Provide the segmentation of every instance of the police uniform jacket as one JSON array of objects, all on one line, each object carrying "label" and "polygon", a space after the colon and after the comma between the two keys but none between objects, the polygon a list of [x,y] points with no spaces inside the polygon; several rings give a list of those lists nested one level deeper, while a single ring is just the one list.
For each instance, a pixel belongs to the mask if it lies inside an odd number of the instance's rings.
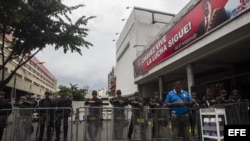
[{"label": "police uniform jacket", "polygon": [[[123,97],[115,97],[117,98],[112,98],[110,99],[110,103],[115,107],[113,111],[114,114],[124,114],[124,108],[121,108],[127,106],[129,102],[128,99],[127,99]],[[125,102],[122,104],[118,101],[122,100]]]},{"label": "police uniform jacket", "polygon": [[7,116],[11,113],[12,109],[11,101],[6,99],[4,99],[0,101],[0,115],[3,116]]},{"label": "police uniform jacket", "polygon": [[[163,104],[163,102],[159,99],[151,98],[149,101],[149,107],[152,108],[161,108]],[[156,111],[152,109],[151,112],[153,113]],[[159,104],[159,106],[156,105]]]},{"label": "police uniform jacket", "polygon": [[[90,98],[92,99],[88,99],[85,103],[85,105],[89,105],[89,107],[90,107],[88,111],[89,115],[97,116],[101,116],[101,110],[102,104],[102,100],[98,98]],[[89,101],[95,101],[95,103],[89,103]]]},{"label": "police uniform jacket", "polygon": [[[33,99],[28,99],[24,100],[21,104],[18,103],[14,105],[21,107],[19,108],[21,108],[19,112],[21,116],[26,116],[31,117],[33,113],[33,110],[35,109],[27,109],[30,108],[35,108],[37,106],[37,102]],[[26,110],[23,110],[24,109]]]},{"label": "police uniform jacket", "polygon": [[[47,99],[45,98],[41,100],[40,99],[39,106],[39,107],[43,109],[40,110],[40,113],[48,113],[53,114],[52,106],[53,108],[54,106],[54,104],[52,100],[51,99]],[[47,108],[49,109],[46,109]]]},{"label": "police uniform jacket", "polygon": [[[133,108],[132,111],[133,115],[137,117],[138,116],[142,116],[143,112],[143,108],[145,104],[144,100],[141,98],[137,98],[139,99],[131,99],[129,103],[132,107]],[[143,105],[140,105],[141,102]]]},{"label": "police uniform jacket", "polygon": [[[68,116],[68,115],[71,111],[72,110],[68,108],[72,108],[72,102],[70,98],[68,97],[64,97],[62,98],[58,98],[55,102],[55,107],[58,107],[62,109],[56,109],[56,114],[61,113],[59,114],[63,113],[64,116]],[[66,109],[63,109],[64,108]]]}]

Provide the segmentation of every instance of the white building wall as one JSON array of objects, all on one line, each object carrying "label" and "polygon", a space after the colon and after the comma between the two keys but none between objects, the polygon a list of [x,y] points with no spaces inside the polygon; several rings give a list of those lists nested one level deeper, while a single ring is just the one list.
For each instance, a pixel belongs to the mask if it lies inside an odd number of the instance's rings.
[{"label": "white building wall", "polygon": [[160,14],[161,12],[144,9],[135,7],[132,12],[125,25],[116,44],[116,64],[115,68],[116,84],[116,89],[120,89],[124,95],[130,95],[139,90],[134,81],[134,70],[133,63],[136,58],[147,48],[146,46],[148,42],[152,40],[153,37],[157,35],[157,33],[167,24],[157,23],[152,25],[152,12],[156,12],[158,14],[154,14],[155,20],[168,23],[172,19],[173,15],[168,13]]},{"label": "white building wall", "polygon": [[106,96],[107,94],[107,89],[105,88],[101,88],[103,89],[98,90],[98,96]]},{"label": "white building wall", "polygon": [[136,91],[137,91],[137,87],[134,83],[134,73],[132,67],[133,69],[133,63],[135,56],[136,58],[136,53],[134,48],[130,45],[127,49],[122,58],[117,62],[116,69],[116,88],[121,90],[123,94],[131,94]]},{"label": "white building wall", "polygon": [[[224,23],[217,27],[218,28],[208,34],[203,38],[201,38],[194,43],[189,46],[181,51],[177,54],[170,57],[154,67],[135,79],[135,83],[139,83],[144,87],[142,92],[144,96],[148,96],[146,93],[152,90],[151,88],[145,87],[154,80],[159,78],[161,76],[165,75],[166,81],[169,74],[174,74],[173,71],[184,68],[185,72],[187,65],[191,65],[189,63],[195,62],[202,58],[202,59],[220,51],[224,50],[228,47],[233,45],[246,38],[250,36],[244,32],[239,32],[241,34],[232,34],[232,32],[239,33],[237,32],[235,32],[241,28],[249,26],[249,19],[250,13],[249,15],[250,10],[248,9],[244,14],[231,21],[230,20]],[[170,24],[171,26],[166,27],[156,35],[152,41],[145,47],[150,47],[152,42],[153,44],[155,39],[156,40],[163,34],[165,33],[183,17],[190,9],[197,4],[198,0],[193,0],[193,2],[188,4],[173,20]],[[181,82],[185,85],[185,89],[187,89],[191,92],[192,83],[185,84],[189,82],[185,78],[181,78],[183,82]],[[166,90],[171,90],[173,86],[172,82],[164,85],[165,88],[166,86]],[[222,61],[218,60],[213,63],[215,63]],[[241,48],[238,45],[237,47]],[[178,75],[178,73],[175,74]]]}]

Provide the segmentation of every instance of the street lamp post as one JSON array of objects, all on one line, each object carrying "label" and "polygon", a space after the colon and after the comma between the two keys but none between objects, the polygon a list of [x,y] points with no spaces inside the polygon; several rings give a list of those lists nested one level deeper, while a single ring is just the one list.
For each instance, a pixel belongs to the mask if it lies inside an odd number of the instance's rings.
[{"label": "street lamp post", "polygon": [[14,82],[11,92],[12,90],[11,96],[11,100],[12,106],[13,106],[16,99],[16,72],[14,75]]}]

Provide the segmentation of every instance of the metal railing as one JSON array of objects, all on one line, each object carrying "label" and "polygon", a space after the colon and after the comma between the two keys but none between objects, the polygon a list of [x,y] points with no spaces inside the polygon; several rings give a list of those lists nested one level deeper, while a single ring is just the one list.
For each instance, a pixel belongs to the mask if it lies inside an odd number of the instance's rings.
[{"label": "metal railing", "polygon": [[[44,140],[48,138],[47,134],[49,129],[52,141],[56,139],[56,127],[60,126],[59,130],[61,141],[64,137],[65,130],[63,127],[67,121],[68,128],[67,133],[67,141],[88,141],[92,140],[103,141],[109,141],[128,140],[128,134],[131,133],[131,140],[146,140],[169,141],[173,141],[171,128],[172,123],[169,112],[169,108],[150,108],[146,107],[139,109],[126,107],[124,108],[115,108],[81,107],[77,108],[82,118],[73,114],[73,109],[69,108],[17,108],[13,108],[10,115],[0,115],[0,127],[3,132],[2,141],[18,141],[22,140],[29,141],[38,141],[41,136]],[[244,124],[250,124],[249,109],[250,102],[242,102],[240,103],[232,103],[220,105],[215,105],[218,107],[224,107],[226,112],[227,120],[227,124],[235,124],[239,125]],[[199,108],[190,108],[189,113],[189,135],[192,140],[197,141],[201,140],[201,129],[199,112]],[[61,115],[65,115],[67,110],[71,113],[64,124],[63,119],[64,118],[59,116],[58,111],[61,111]],[[37,122],[32,120],[32,115],[35,109],[38,113],[39,118]],[[43,116],[45,116],[44,111],[50,111],[49,121],[45,120]],[[40,136],[41,127],[42,123],[44,126],[44,134]],[[109,118],[103,119],[103,114],[111,114]],[[9,110],[2,109],[1,112]],[[7,122],[3,122],[5,118]],[[101,111],[110,111],[108,112],[103,112]]]},{"label": "metal railing", "polygon": [[[67,129],[67,140],[69,141],[73,141],[73,135],[72,116],[63,117],[71,113],[73,109],[69,108],[64,107],[66,108],[15,108],[11,109],[11,112],[10,115],[1,115],[1,125],[1,129],[3,129],[3,136],[1,141],[32,141],[47,140],[51,140],[51,141],[56,139],[56,128],[60,130],[59,132],[61,132],[61,126],[63,127],[67,125],[69,129],[63,128],[62,127],[63,133],[65,129],[66,131]],[[34,122],[32,116],[35,110],[38,113],[39,117],[37,122]],[[60,138],[64,138],[64,133],[60,134]],[[41,128],[43,131],[43,135],[40,136],[40,135]],[[2,121],[5,122],[5,126],[3,123],[2,125]],[[10,110],[4,110],[6,111],[10,111]],[[68,121],[64,121],[64,119],[66,120]],[[67,123],[66,125],[63,123]],[[40,127],[44,127],[43,129]]]}]

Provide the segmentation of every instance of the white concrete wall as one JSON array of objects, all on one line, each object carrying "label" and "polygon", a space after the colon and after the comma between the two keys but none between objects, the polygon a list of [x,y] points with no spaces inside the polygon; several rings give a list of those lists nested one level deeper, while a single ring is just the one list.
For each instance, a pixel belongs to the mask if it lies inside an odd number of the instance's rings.
[{"label": "white concrete wall", "polygon": [[[116,44],[116,64],[115,68],[116,84],[116,89],[120,89],[122,91],[123,95],[130,95],[136,91],[138,91],[137,86],[134,81],[134,73],[133,62],[146,48],[147,43],[151,41],[153,37],[157,35],[160,30],[167,24],[165,24],[160,23],[152,24],[152,11],[147,9],[135,8],[132,12],[125,25]],[[161,20],[161,22],[170,22],[172,15],[170,16],[171,15],[154,14],[156,20],[157,18],[157,21]],[[159,11],[154,11],[157,12]]]}]

